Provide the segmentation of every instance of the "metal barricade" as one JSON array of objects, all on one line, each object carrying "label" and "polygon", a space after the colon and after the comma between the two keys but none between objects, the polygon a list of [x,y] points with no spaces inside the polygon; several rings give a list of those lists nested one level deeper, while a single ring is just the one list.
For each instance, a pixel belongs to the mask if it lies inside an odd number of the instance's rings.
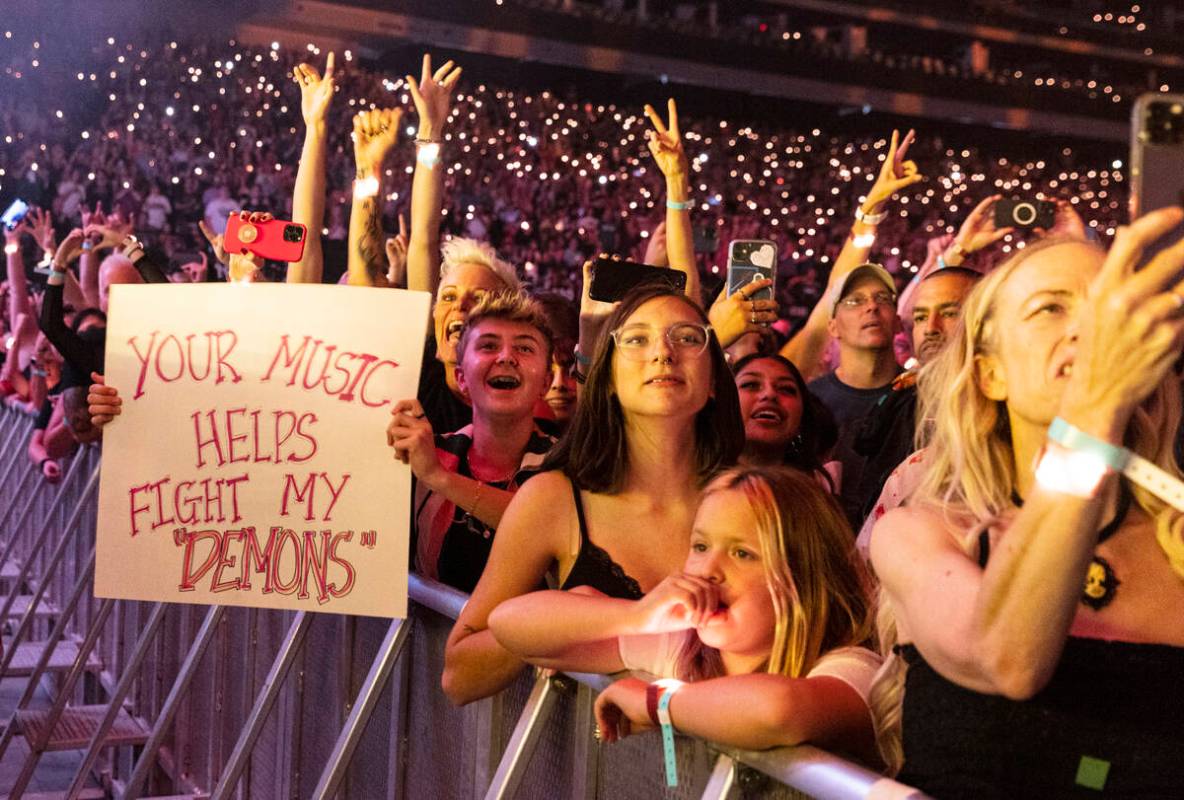
[{"label": "metal barricade", "polygon": [[[641,735],[604,747],[592,738],[592,702],[607,677],[548,675],[528,670],[502,694],[458,709],[440,691],[444,642],[467,596],[413,575],[411,579],[411,611],[407,621],[178,604],[168,613],[152,604],[123,601],[110,606],[94,599],[88,586],[97,511],[86,481],[98,464],[98,448],[84,448],[73,460],[61,485],[49,487],[23,454],[32,425],[26,416],[0,410],[0,551],[10,550],[15,564],[36,557],[25,574],[40,576],[49,602],[70,615],[55,621],[46,646],[79,641],[98,624],[97,671],[77,662],[70,675],[96,676],[65,683],[72,688],[56,705],[117,701],[87,735],[82,762],[116,797],[167,796],[261,798],[562,798],[818,797],[852,800],[876,796],[923,797],[862,767],[807,746],[757,753],[725,752],[683,736],[678,741],[680,787],[666,788],[658,738]],[[105,743],[103,726],[116,719],[118,709],[153,726],[142,748]],[[90,776],[81,769],[71,788],[75,795]]]}]

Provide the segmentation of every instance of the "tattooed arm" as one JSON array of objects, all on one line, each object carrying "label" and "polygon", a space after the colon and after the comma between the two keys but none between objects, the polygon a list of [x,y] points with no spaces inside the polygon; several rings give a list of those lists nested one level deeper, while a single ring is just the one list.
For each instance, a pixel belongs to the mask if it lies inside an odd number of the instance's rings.
[{"label": "tattooed arm", "polygon": [[402,113],[401,109],[381,109],[361,112],[354,117],[353,134],[357,171],[349,227],[348,268],[350,285],[389,286],[386,276],[387,266],[381,223],[381,190],[382,164],[396,137]]}]

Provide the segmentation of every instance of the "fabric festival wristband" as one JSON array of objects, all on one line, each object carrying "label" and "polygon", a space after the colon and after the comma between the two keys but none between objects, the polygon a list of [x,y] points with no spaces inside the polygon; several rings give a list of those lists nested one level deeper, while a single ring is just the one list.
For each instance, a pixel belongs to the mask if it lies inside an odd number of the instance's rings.
[{"label": "fabric festival wristband", "polygon": [[1048,435],[1051,440],[1069,449],[1090,453],[1104,462],[1111,468],[1179,510],[1184,512],[1184,483],[1149,461],[1123,448],[1100,440],[1082,431],[1058,416],[1049,427]]},{"label": "fabric festival wristband", "polygon": [[673,201],[668,199],[665,204],[669,210],[682,211],[690,209],[693,205],[693,201],[689,200],[681,202],[677,201]]},{"label": "fabric festival wristband", "polygon": [[666,778],[667,785],[672,788],[678,785],[676,754],[672,723],[669,710],[669,705],[673,696],[681,686],[680,683],[675,685],[668,685],[663,687],[663,692],[658,703],[657,714],[661,727]]}]

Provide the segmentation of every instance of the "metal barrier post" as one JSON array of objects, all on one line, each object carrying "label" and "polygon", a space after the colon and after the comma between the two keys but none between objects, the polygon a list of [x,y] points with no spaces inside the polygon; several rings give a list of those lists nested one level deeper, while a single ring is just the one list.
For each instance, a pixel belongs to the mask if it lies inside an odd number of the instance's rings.
[{"label": "metal barrier post", "polygon": [[67,604],[61,611],[48,640],[42,644],[42,652],[22,695],[16,706],[16,711],[26,707],[36,693],[41,677],[46,670],[58,644],[64,636],[70,620],[80,601],[95,568],[95,550],[92,545],[87,565],[80,573]]},{"label": "metal barrier post", "polygon": [[722,754],[716,761],[710,777],[702,795],[702,800],[727,800],[731,793],[735,782],[736,774],[736,762],[730,757]]},{"label": "metal barrier post", "polygon": [[395,619],[391,623],[335,745],[312,796],[314,800],[327,800],[336,794],[360,738],[366,727],[393,668],[401,654],[411,628],[410,620]]},{"label": "metal barrier post", "polygon": [[[11,472],[15,467],[25,456],[26,448],[19,445],[23,441],[27,441],[34,425],[34,420],[30,418],[25,418],[16,422],[10,430],[3,443],[3,448],[0,452],[5,453],[8,459],[0,476],[0,485],[4,485],[7,481]],[[31,472],[33,465],[29,464]]]},{"label": "metal barrier post", "polygon": [[[27,492],[28,486],[37,474],[34,469],[28,468],[23,474],[10,502],[7,503],[2,515],[0,515],[0,530],[4,530],[12,511],[17,507],[17,498],[25,497],[26,501],[17,519],[22,522],[27,517],[34,500],[35,492]],[[0,557],[0,566],[6,563],[9,549],[13,547],[16,540],[20,522],[13,524],[12,534],[6,543],[4,552]]]},{"label": "metal barrier post", "polygon": [[[36,740],[27,742],[30,751],[14,786],[10,791],[10,796],[21,797],[32,778],[41,754],[45,750],[84,668],[87,660],[97,641],[115,603],[113,599],[104,599],[72,667],[67,675],[51,709],[45,724]],[[14,711],[13,719],[5,729],[5,742],[10,741],[16,725],[17,715]]]},{"label": "metal barrier post", "polygon": [[544,669],[539,675],[519,719],[484,800],[505,800],[515,795],[523,777],[527,765],[558,698],[558,693],[553,671]]},{"label": "metal barrier post", "polygon": [[[98,482],[100,466],[96,465],[74,508],[70,518],[65,526],[58,544],[38,583],[35,591],[28,601],[28,606],[12,639],[9,648],[0,664],[0,674],[4,673],[11,663],[18,646],[31,626],[36,616],[36,610],[48,588],[50,579],[62,560],[79,519]],[[22,568],[19,578],[0,609],[0,620],[6,619],[20,588],[19,584],[26,579],[33,560],[31,553]],[[41,548],[45,539],[44,534],[37,545],[37,549]]]},{"label": "metal barrier post", "polygon": [[140,796],[161,745],[178,711],[182,697],[187,690],[208,647],[212,641],[216,629],[224,617],[226,606],[210,606],[198,634],[190,648],[153,726],[152,734],[141,750],[141,754],[127,783],[123,796],[124,800],[132,800]]},{"label": "metal barrier post", "polygon": [[108,701],[108,707],[105,715],[93,734],[86,751],[67,792],[67,798],[76,798],[84,786],[89,771],[103,747],[105,738],[115,722],[126,698],[149,650],[150,645],[163,621],[168,606],[162,602],[157,602],[153,606],[134,649],[131,657],[125,666],[119,681]]},{"label": "metal barrier post", "polygon": [[232,795],[244,769],[265,721],[277,698],[284,679],[301,647],[312,619],[308,612],[301,611],[297,613],[287,632],[268,674],[265,679],[250,715],[216,787],[209,800],[226,800]]}]

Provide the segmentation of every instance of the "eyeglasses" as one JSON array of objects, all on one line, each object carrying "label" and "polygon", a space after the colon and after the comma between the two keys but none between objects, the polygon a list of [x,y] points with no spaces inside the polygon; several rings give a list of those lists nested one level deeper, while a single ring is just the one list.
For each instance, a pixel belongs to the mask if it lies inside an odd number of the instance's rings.
[{"label": "eyeglasses", "polygon": [[663,336],[673,351],[682,356],[693,357],[702,354],[706,349],[710,339],[711,327],[707,325],[690,323],[677,323],[660,332],[650,326],[638,324],[624,326],[610,332],[620,352],[629,359],[640,361],[647,359],[653,346],[658,340],[658,336]]},{"label": "eyeglasses", "polygon": [[860,294],[855,294],[844,297],[839,301],[841,305],[847,308],[854,309],[863,308],[869,301],[880,307],[895,306],[896,302],[895,296],[887,292],[879,292],[870,296]]}]

